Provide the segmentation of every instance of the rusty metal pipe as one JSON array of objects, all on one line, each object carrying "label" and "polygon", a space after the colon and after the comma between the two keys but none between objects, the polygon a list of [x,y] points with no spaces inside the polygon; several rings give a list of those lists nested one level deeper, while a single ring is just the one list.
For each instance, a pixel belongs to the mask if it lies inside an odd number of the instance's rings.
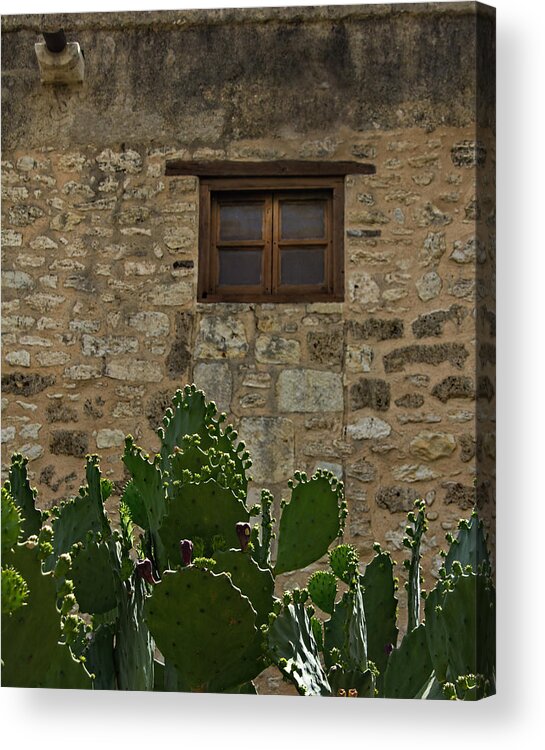
[{"label": "rusty metal pipe", "polygon": [[65,34],[63,29],[59,29],[58,31],[50,32],[42,32],[45,42],[48,51],[54,53],[60,53],[66,48],[67,42]]}]

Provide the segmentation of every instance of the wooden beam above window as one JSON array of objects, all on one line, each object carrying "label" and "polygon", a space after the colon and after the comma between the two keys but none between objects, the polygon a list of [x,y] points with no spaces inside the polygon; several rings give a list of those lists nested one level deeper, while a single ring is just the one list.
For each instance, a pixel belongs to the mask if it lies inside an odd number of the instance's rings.
[{"label": "wooden beam above window", "polygon": [[199,161],[167,160],[165,175],[170,176],[224,177],[234,177],[313,176],[342,176],[350,174],[375,174],[376,169],[373,164],[350,161],[325,161],[283,160],[271,162],[217,161]]}]

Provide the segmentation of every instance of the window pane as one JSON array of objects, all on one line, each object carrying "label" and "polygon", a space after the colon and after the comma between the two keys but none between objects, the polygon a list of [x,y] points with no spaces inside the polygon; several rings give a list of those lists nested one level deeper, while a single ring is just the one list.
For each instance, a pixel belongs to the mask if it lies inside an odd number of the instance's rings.
[{"label": "window pane", "polygon": [[304,248],[297,248],[281,249],[281,285],[324,284],[324,247],[306,247]]},{"label": "window pane", "polygon": [[258,249],[221,249],[219,252],[219,285],[260,285],[262,272],[262,251]]},{"label": "window pane", "polygon": [[281,201],[281,239],[319,239],[325,236],[325,201]]},{"label": "window pane", "polygon": [[253,240],[261,240],[263,235],[263,203],[255,203],[243,204],[241,203],[236,205],[220,205],[220,241]]}]

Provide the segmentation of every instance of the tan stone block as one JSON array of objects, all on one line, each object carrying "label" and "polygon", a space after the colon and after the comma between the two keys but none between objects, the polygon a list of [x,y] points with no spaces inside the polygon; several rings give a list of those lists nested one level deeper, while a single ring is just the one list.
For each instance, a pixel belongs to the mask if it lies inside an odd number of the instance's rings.
[{"label": "tan stone block", "polygon": [[423,431],[411,440],[409,447],[410,454],[424,461],[432,461],[449,456],[453,453],[456,448],[457,443],[454,435],[446,433]]}]

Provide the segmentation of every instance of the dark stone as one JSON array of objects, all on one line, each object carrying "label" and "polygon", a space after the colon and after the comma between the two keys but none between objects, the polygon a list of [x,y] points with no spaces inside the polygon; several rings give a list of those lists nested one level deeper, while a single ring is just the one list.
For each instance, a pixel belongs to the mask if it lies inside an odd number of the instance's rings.
[{"label": "dark stone", "polygon": [[413,332],[416,338],[420,338],[428,336],[441,336],[443,333],[443,326],[446,321],[453,320],[460,325],[467,312],[462,306],[454,304],[447,310],[438,310],[419,316],[412,324]]},{"label": "dark stone", "polygon": [[349,328],[351,335],[357,340],[363,340],[376,339],[380,341],[384,340],[402,338],[404,331],[404,325],[402,319],[382,319],[370,318],[360,323],[357,321],[350,321]]},{"label": "dark stone", "polygon": [[465,486],[458,482],[447,482],[442,484],[442,486],[447,488],[447,492],[444,500],[445,504],[456,504],[461,510],[467,510],[473,508],[476,498],[475,488],[471,486]]},{"label": "dark stone", "polygon": [[475,394],[473,382],[471,378],[464,376],[448,376],[439,383],[434,386],[432,390],[432,395],[439,399],[443,404],[453,398],[475,399]]},{"label": "dark stone", "polygon": [[178,269],[182,268],[186,269],[190,269],[194,267],[194,261],[192,260],[176,260],[178,261],[174,261],[173,266],[174,269]]},{"label": "dark stone", "polygon": [[376,491],[375,500],[378,506],[389,511],[390,513],[407,512],[413,509],[415,500],[419,497],[416,490],[412,488],[400,486],[389,486],[385,487],[381,487]]},{"label": "dark stone", "polygon": [[458,441],[461,447],[460,456],[460,460],[463,462],[469,462],[475,455],[476,449],[476,445],[474,437],[472,434],[467,433],[459,436]]},{"label": "dark stone", "polygon": [[482,166],[485,164],[487,152],[485,147],[481,143],[469,140],[466,140],[454,145],[451,150],[451,158],[454,165],[460,167],[469,167]]},{"label": "dark stone", "polygon": [[441,343],[443,344],[424,345],[416,344],[394,350],[383,357],[385,370],[387,373],[401,371],[406,364],[420,363],[436,365],[448,360],[452,365],[461,369],[465,361],[469,354],[463,345],[451,343]]},{"label": "dark stone", "polygon": [[94,400],[94,404],[92,399],[86,399],[83,409],[85,414],[90,417],[97,419],[103,417],[103,411],[102,407],[104,406],[105,402],[100,396],[96,396]]},{"label": "dark stone", "polygon": [[78,415],[75,409],[56,400],[48,403],[46,410],[46,420],[51,423],[64,422],[78,422]]},{"label": "dark stone", "polygon": [[49,447],[51,452],[56,455],[65,455],[79,457],[84,457],[88,450],[88,437],[87,433],[80,431],[60,430],[52,433]]},{"label": "dark stone", "polygon": [[176,313],[175,334],[171,349],[166,359],[166,368],[169,379],[177,379],[185,374],[191,362],[191,358],[190,344],[192,336],[193,322],[193,315],[190,313]]},{"label": "dark stone", "polygon": [[421,407],[424,403],[424,396],[421,394],[411,393],[407,393],[395,400],[395,405],[400,407],[409,408],[417,408]]},{"label": "dark stone", "polygon": [[76,472],[72,472],[63,477],[58,478],[54,480],[56,473],[54,466],[50,464],[44,467],[40,473],[39,479],[40,483],[50,488],[55,494],[60,489],[61,485],[65,485],[64,492],[72,490],[74,486],[73,484],[77,478]]},{"label": "dark stone", "polygon": [[307,333],[307,342],[310,361],[320,364],[339,365],[342,363],[343,351],[343,336],[340,330],[324,332],[320,331]]},{"label": "dark stone", "polygon": [[37,374],[32,374],[19,372],[15,372],[7,375],[3,375],[1,380],[3,392],[24,396],[30,396],[41,392],[56,382],[54,376],[44,376]]},{"label": "dark stone", "polygon": [[146,405],[146,416],[151,429],[155,430],[162,425],[163,418],[167,409],[172,406],[172,397],[173,395],[171,390],[166,390],[155,393],[148,401]]},{"label": "dark stone", "polygon": [[350,405],[352,410],[356,410],[367,407],[380,411],[385,411],[389,409],[390,405],[390,384],[383,380],[365,378],[361,378],[358,382],[352,385],[350,389]]},{"label": "dark stone", "polygon": [[494,398],[495,392],[494,386],[491,380],[487,375],[483,375],[478,377],[477,386],[477,399],[486,399],[487,401],[491,401]]},{"label": "dark stone", "polygon": [[476,199],[472,199],[466,206],[464,210],[465,214],[465,219],[469,221],[476,221],[480,219],[481,215],[481,210],[478,202]]}]

